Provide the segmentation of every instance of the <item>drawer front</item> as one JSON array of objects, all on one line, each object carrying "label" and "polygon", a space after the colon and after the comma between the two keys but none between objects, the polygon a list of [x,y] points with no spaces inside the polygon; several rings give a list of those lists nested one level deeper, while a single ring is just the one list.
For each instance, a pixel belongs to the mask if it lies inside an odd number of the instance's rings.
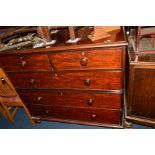
[{"label": "drawer front", "polygon": [[63,72],[55,74],[51,72],[47,72],[27,73],[9,73],[9,76],[13,83],[15,87],[20,88],[61,88],[68,89],[72,88],[83,89],[95,89],[114,90],[120,90],[121,88],[121,72],[113,72],[107,71],[104,71],[100,72]]},{"label": "drawer front", "polygon": [[28,107],[30,111],[33,116],[37,116],[45,118],[54,118],[68,120],[74,120],[90,122],[102,123],[111,124],[119,124],[120,122],[120,111],[118,110],[97,109],[86,108],[82,108],[64,107],[44,106],[36,105],[32,105],[34,106],[28,106]]},{"label": "drawer front", "polygon": [[55,53],[51,55],[52,60],[57,70],[70,69],[96,69],[94,68],[103,69],[117,69],[121,68],[121,48],[116,49],[98,50],[85,51],[75,52],[69,52]]},{"label": "drawer front", "polygon": [[26,105],[30,104],[31,105],[39,104],[42,105],[61,106],[83,107],[100,108],[116,109],[120,109],[121,107],[121,95],[119,94],[108,94],[96,93],[98,94],[92,93],[73,92],[67,91],[63,91],[65,92],[59,91],[52,92],[48,91],[40,91],[34,90],[36,91],[24,90],[19,90],[18,92],[22,100],[23,100]]},{"label": "drawer front", "polygon": [[0,58],[0,62],[3,68],[7,71],[27,71],[44,70],[51,70],[52,68],[49,61],[48,56],[44,54],[39,54],[41,55],[18,55],[1,56]]}]

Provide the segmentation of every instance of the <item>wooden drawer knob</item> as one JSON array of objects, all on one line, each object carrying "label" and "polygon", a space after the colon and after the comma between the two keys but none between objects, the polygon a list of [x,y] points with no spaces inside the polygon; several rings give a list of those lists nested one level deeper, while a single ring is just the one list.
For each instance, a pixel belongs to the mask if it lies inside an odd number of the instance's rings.
[{"label": "wooden drawer knob", "polygon": [[42,97],[40,96],[38,96],[37,100],[39,103],[42,99]]},{"label": "wooden drawer knob", "polygon": [[84,57],[80,59],[80,63],[82,66],[86,66],[88,63],[88,58],[86,57]]},{"label": "wooden drawer knob", "polygon": [[29,83],[33,85],[35,83],[35,79],[30,79]]},{"label": "wooden drawer knob", "polygon": [[21,66],[24,67],[28,64],[27,63],[26,61],[21,61]]},{"label": "wooden drawer knob", "polygon": [[89,79],[87,79],[84,81],[84,85],[89,86],[90,86],[91,82],[91,80]]},{"label": "wooden drawer knob", "polygon": [[93,105],[94,102],[93,99],[89,98],[91,99],[88,99],[87,103],[89,104],[87,105],[91,105],[89,106]]},{"label": "wooden drawer knob", "polygon": [[45,113],[48,114],[49,112],[49,110],[46,110]]},{"label": "wooden drawer knob", "polygon": [[95,113],[94,115],[93,113],[91,116],[92,119],[95,119],[96,117]]},{"label": "wooden drawer knob", "polygon": [[2,77],[1,76],[1,81],[5,81],[6,80]]}]

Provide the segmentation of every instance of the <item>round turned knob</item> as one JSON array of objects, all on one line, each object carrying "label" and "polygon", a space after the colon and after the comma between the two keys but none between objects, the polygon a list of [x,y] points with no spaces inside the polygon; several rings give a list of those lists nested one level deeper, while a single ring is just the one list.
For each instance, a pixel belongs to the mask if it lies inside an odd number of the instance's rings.
[{"label": "round turned knob", "polygon": [[82,66],[86,66],[88,63],[88,58],[86,57],[84,57],[80,59],[80,63]]},{"label": "round turned knob", "polygon": [[48,114],[49,112],[49,110],[46,110],[45,113]]},{"label": "round turned knob", "polygon": [[90,79],[86,79],[84,82],[84,83],[86,86],[90,86],[91,82],[91,80]]},{"label": "round turned knob", "polygon": [[35,81],[34,79],[30,79],[29,83],[30,81],[30,85],[31,83],[32,85],[36,82]]},{"label": "round turned knob", "polygon": [[39,101],[39,103],[42,99],[42,97],[40,96],[38,96],[37,101]]},{"label": "round turned knob", "polygon": [[91,99],[88,99],[87,103],[89,104],[87,105],[91,105],[89,106],[93,105],[93,99],[89,98]]},{"label": "round turned knob", "polygon": [[22,61],[21,64],[22,67],[24,67],[28,64],[27,63],[26,61]]},{"label": "round turned knob", "polygon": [[93,114],[91,115],[92,119],[95,119],[97,117],[95,116],[97,115]]},{"label": "round turned knob", "polygon": [[5,80],[2,76],[1,79],[2,81],[6,81]]},{"label": "round turned knob", "polygon": [[61,92],[60,95],[63,96],[63,92]]}]

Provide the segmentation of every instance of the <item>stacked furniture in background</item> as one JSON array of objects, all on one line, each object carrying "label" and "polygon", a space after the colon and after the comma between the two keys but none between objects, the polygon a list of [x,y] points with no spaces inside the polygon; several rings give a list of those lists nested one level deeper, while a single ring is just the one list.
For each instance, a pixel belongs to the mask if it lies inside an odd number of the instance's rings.
[{"label": "stacked furniture in background", "polygon": [[137,123],[143,124],[144,125],[155,126],[155,50],[154,43],[155,27],[138,27],[138,31],[136,36],[132,35],[135,34],[133,29],[131,34],[129,37],[129,45],[128,50],[129,62],[128,60],[129,66],[129,70],[128,101],[128,105],[126,111],[126,120],[128,121],[127,125],[131,127],[132,127],[132,122]]}]

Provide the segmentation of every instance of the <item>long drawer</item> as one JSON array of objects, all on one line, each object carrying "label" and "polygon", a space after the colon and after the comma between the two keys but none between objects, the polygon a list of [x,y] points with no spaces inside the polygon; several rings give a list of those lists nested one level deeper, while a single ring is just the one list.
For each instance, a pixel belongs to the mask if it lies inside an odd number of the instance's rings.
[{"label": "long drawer", "polygon": [[40,70],[38,71],[43,70],[51,70],[52,68],[48,58],[48,55],[44,54],[18,54],[14,55],[10,55],[4,56],[0,56],[0,62],[3,68],[7,71],[35,71]]},{"label": "long drawer", "polygon": [[121,107],[121,94],[112,94],[94,93],[86,93],[80,92],[74,91],[76,92],[64,91],[60,91],[62,90],[56,91],[52,91],[48,90],[44,91],[36,90],[32,91],[28,90],[18,90],[19,95],[26,105],[34,105],[38,104],[43,105],[62,106],[82,107],[99,108],[118,109],[122,108]]},{"label": "long drawer", "polygon": [[64,88],[69,89],[69,88],[86,89],[92,89],[111,90],[120,90],[121,88],[121,72],[119,71],[115,72],[105,71],[101,71],[97,72],[93,71],[85,72],[79,71],[77,72],[62,72],[56,73],[48,72],[44,72],[24,73],[10,73],[8,74],[13,83],[15,87],[20,88],[60,88],[60,89]]},{"label": "long drawer", "polygon": [[90,122],[102,123],[111,124],[119,124],[120,122],[121,115],[120,110],[113,110],[101,109],[83,108],[64,107],[49,106],[33,105],[27,105],[32,115],[35,116],[46,118],[54,118],[66,120],[74,120]]},{"label": "long drawer", "polygon": [[89,50],[75,51],[71,52],[67,52],[55,53],[51,54],[51,58],[54,65],[57,70],[72,69],[96,69],[94,68],[103,69],[119,69],[123,66],[121,66],[121,61],[122,49],[120,48],[115,48],[113,49],[105,49]]}]

